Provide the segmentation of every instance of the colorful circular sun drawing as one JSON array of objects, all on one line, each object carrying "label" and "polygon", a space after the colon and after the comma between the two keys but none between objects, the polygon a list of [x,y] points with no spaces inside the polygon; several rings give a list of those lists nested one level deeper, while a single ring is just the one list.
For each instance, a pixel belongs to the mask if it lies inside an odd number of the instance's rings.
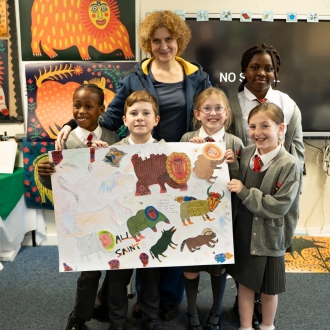
[{"label": "colorful circular sun drawing", "polygon": [[112,250],[115,247],[116,243],[115,237],[111,232],[104,230],[102,230],[98,232],[98,237],[104,249],[108,250]]},{"label": "colorful circular sun drawing", "polygon": [[167,172],[172,179],[176,182],[180,184],[182,183],[186,183],[190,177],[191,171],[191,165],[189,157],[184,153],[172,152],[167,158],[166,162],[166,166]]},{"label": "colorful circular sun drawing", "polygon": [[223,154],[221,150],[217,145],[213,144],[206,144],[203,149],[203,154],[207,159],[212,160],[219,160],[223,158]]}]

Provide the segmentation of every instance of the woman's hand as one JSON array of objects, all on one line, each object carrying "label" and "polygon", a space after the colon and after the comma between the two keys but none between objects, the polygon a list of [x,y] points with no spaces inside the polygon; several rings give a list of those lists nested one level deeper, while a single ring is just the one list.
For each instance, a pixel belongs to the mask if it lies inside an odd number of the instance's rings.
[{"label": "woman's hand", "polygon": [[230,163],[231,163],[235,162],[236,158],[234,153],[231,149],[227,149],[225,153],[225,162]]},{"label": "woman's hand", "polygon": [[53,163],[49,161],[44,161],[39,163],[37,168],[38,170],[38,174],[41,176],[49,176],[56,172],[55,167]]},{"label": "woman's hand", "polygon": [[205,143],[205,140],[202,138],[197,136],[192,138],[188,141],[190,142],[197,143]]},{"label": "woman's hand", "polygon": [[55,142],[55,150],[62,150],[61,140],[62,141],[67,139],[72,129],[71,128],[69,125],[64,125],[62,129],[60,131],[57,136],[57,140]]},{"label": "woman's hand", "polygon": [[243,187],[243,185],[241,181],[236,179],[232,179],[227,185],[228,190],[231,192],[240,193]]},{"label": "woman's hand", "polygon": [[101,148],[105,148],[109,147],[108,143],[100,140],[98,141],[93,142],[92,147],[97,148],[95,149]]}]

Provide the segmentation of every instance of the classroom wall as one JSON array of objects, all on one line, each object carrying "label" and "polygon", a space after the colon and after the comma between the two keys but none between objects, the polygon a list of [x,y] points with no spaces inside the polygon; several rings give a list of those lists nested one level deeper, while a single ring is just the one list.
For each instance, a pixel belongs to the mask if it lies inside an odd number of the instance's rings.
[{"label": "classroom wall", "polygon": [[[221,10],[228,9],[237,14],[241,11],[247,10],[256,15],[261,15],[264,10],[272,10],[275,15],[284,15],[288,12],[297,12],[299,18],[303,18],[308,12],[313,11],[317,12],[322,16],[330,15],[330,5],[329,1],[321,0],[317,0],[310,2],[280,0],[271,2],[267,1],[249,0],[227,0],[221,1],[207,0],[201,1],[182,0],[179,2],[176,0],[167,0],[165,4],[163,0],[140,0],[140,19],[142,20],[148,12],[159,9],[183,9],[188,13],[194,13],[198,10],[208,10],[210,14],[219,14]],[[305,234],[307,229],[307,234],[320,235],[330,235],[330,203],[325,201],[330,200],[330,181],[326,176],[321,166],[318,166],[317,161],[319,150],[313,147],[306,145],[306,168],[307,174],[304,179],[303,193],[301,197],[300,210],[300,217],[296,232]],[[48,238],[43,244],[51,244],[56,243],[56,235],[54,223],[53,211],[44,211],[47,219],[47,228]],[[11,135],[25,132],[23,125],[1,125],[1,130],[6,130]],[[320,148],[324,147],[324,142],[319,140],[309,140],[308,143]],[[29,237],[24,241],[29,244]],[[296,99],[297,104],[299,105],[299,99]],[[267,40],[261,40],[260,42],[267,42]]]}]

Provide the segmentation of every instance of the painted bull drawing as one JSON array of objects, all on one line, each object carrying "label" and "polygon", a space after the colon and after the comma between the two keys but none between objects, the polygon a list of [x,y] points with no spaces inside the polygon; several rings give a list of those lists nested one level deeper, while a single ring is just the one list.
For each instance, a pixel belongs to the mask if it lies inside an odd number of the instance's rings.
[{"label": "painted bull drawing", "polygon": [[[202,216],[204,221],[211,221],[215,219],[208,216],[208,212],[213,212],[221,201],[224,196],[224,191],[223,195],[213,192],[209,193],[210,186],[207,191],[208,197],[206,200],[199,200],[183,201],[182,197],[180,196],[174,199],[180,204],[180,215],[183,225],[186,226],[194,223],[189,219],[193,216]],[[187,219],[188,225],[186,222]]]}]

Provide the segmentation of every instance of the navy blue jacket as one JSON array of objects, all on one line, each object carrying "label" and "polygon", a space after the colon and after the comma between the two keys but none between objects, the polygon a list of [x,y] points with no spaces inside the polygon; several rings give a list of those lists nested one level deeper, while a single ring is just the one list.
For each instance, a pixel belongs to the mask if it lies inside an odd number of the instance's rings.
[{"label": "navy blue jacket", "polygon": [[[135,65],[134,69],[129,72],[121,81],[115,97],[109,105],[105,113],[100,118],[100,125],[112,131],[117,130],[123,123],[122,119],[126,98],[133,92],[139,90],[146,90],[149,92],[158,100],[156,92],[148,73],[148,66],[154,58],[149,58],[143,60]],[[185,85],[187,108],[187,126],[186,130],[190,131],[190,125],[194,107],[194,99],[200,92],[207,88],[211,87],[208,74],[204,72],[199,64],[194,64],[186,61],[179,57],[175,58],[182,66],[185,72]]]}]

